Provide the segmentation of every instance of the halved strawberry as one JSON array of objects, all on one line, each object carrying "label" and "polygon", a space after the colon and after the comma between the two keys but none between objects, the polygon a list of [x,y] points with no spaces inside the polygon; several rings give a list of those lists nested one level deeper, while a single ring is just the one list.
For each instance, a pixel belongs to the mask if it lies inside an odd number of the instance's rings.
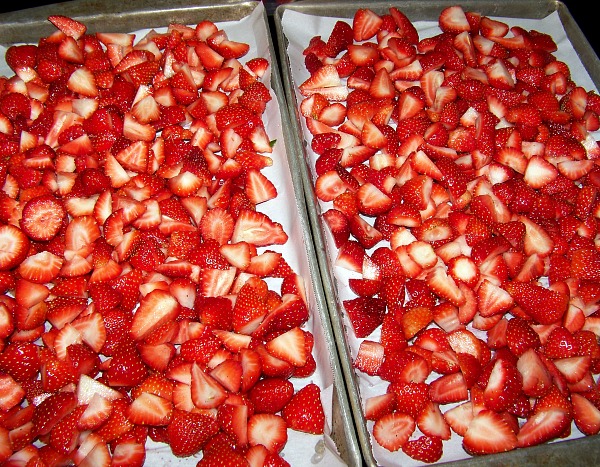
[{"label": "halved strawberry", "polygon": [[463,446],[467,452],[477,455],[504,452],[510,451],[516,448],[518,443],[517,437],[509,424],[505,421],[501,415],[490,410],[482,410],[474,415],[473,419],[469,422],[468,427],[464,435]]},{"label": "halved strawberry", "polygon": [[376,421],[373,427],[373,435],[377,443],[389,451],[393,452],[402,448],[414,432],[416,425],[415,421],[409,415],[398,412],[393,412],[383,416]]},{"label": "halved strawberry", "polygon": [[517,447],[525,447],[537,445],[543,443],[560,436],[571,422],[571,416],[565,410],[557,408],[539,409],[526,421],[517,434]]},{"label": "halved strawberry", "polygon": [[323,433],[325,421],[325,415],[320,396],[321,391],[318,385],[310,383],[297,391],[285,406],[282,411],[282,415],[289,428],[299,431],[315,434],[319,434]]},{"label": "halved strawberry", "polygon": [[0,269],[5,270],[9,270],[20,264],[27,256],[29,252],[30,241],[26,234],[21,229],[9,224],[0,226],[0,237],[3,247],[0,256]]},{"label": "halved strawberry", "polygon": [[235,243],[242,241],[258,246],[266,246],[276,244],[282,244],[286,242],[288,237],[280,224],[271,220],[266,214],[256,211],[245,209],[238,214],[234,228],[231,241]]}]

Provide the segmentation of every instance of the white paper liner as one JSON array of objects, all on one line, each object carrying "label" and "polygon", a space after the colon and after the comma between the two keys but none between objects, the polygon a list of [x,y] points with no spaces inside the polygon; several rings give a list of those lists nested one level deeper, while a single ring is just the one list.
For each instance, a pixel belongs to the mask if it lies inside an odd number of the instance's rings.
[{"label": "white paper liner", "polygon": [[[294,467],[324,466],[333,467],[346,465],[339,456],[337,447],[330,437],[332,428],[332,402],[334,397],[333,376],[329,350],[316,301],[307,252],[304,246],[307,241],[297,206],[293,180],[290,171],[287,149],[284,140],[281,110],[271,82],[269,69],[263,80],[273,96],[262,117],[270,141],[276,141],[271,155],[274,164],[261,171],[275,186],[279,195],[274,199],[258,205],[257,209],[282,225],[289,238],[286,244],[259,248],[259,252],[267,249],[280,252],[293,270],[304,278],[310,315],[309,321],[302,327],[314,335],[313,355],[317,363],[317,370],[309,378],[290,378],[296,390],[312,382],[321,387],[321,397],[326,416],[325,435],[313,435],[287,429],[288,441],[280,455]],[[244,42],[250,46],[248,53],[239,59],[242,64],[254,57],[263,57],[273,64],[269,46],[269,34],[264,16],[264,6],[260,1],[251,14],[238,21],[216,22],[217,27],[225,31],[230,40]],[[146,465],[155,466],[195,466],[202,454],[182,459],[173,456],[169,446],[163,443],[156,443],[148,438]],[[4,57],[6,48],[0,45],[0,75],[11,76],[15,73],[7,66]],[[142,39],[151,29],[134,30],[136,42]],[[277,291],[282,280],[268,279],[269,287]],[[168,24],[161,28],[153,28],[157,33],[166,32]],[[108,23],[105,32],[111,30]],[[200,16],[197,22],[204,20]]]},{"label": "white paper liner", "polygon": [[[285,9],[281,23],[283,33],[288,42],[289,69],[294,85],[294,90],[298,105],[304,98],[297,87],[310,76],[305,66],[303,52],[313,36],[320,36],[326,41],[337,21],[342,20],[351,23],[353,18],[316,16]],[[551,35],[559,48],[553,55],[568,65],[573,81],[587,90],[597,90],[568,37],[557,12],[554,12],[542,19],[526,19],[503,17],[491,17],[512,26],[520,26],[527,30],[535,30]],[[337,310],[343,310],[342,301],[357,297],[348,287],[348,279],[353,277],[360,278],[360,274],[354,273],[334,265],[338,252],[329,229],[323,228],[323,232],[329,261],[338,295]],[[414,460],[400,451],[392,453],[378,445],[371,435],[372,454],[381,467],[429,465]],[[369,397],[385,393],[389,383],[357,371],[357,382],[362,405]],[[468,459],[469,455],[462,449],[462,438],[453,432],[450,440],[444,442],[444,453],[439,462],[448,462]],[[357,339],[354,335],[351,324],[345,313],[341,311],[352,360],[356,357],[359,346],[364,339]],[[413,23],[419,34],[420,39],[434,36],[441,33],[437,21],[417,21]],[[314,166],[317,156],[310,148],[312,137],[306,126],[305,120],[301,119],[303,136],[307,144],[307,154],[310,159],[313,181],[315,180]],[[318,212],[322,213],[333,207],[331,202],[326,203],[318,200]],[[573,424],[572,434],[567,439],[581,438],[583,436]],[[365,339],[379,341],[379,329]],[[440,407],[444,412],[455,405],[449,404]],[[368,432],[372,433],[373,422],[367,421]],[[482,333],[469,327],[479,337],[483,337]],[[420,433],[417,427],[413,437],[417,437]]]}]

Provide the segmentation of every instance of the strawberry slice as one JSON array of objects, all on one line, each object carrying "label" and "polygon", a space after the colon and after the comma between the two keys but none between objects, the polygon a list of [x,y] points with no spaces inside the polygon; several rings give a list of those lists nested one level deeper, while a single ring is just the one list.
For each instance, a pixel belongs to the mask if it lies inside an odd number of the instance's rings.
[{"label": "strawberry slice", "polygon": [[429,463],[435,463],[440,459],[443,453],[443,447],[442,440],[438,437],[424,435],[414,440],[410,440],[402,446],[402,451],[410,457],[418,461]]},{"label": "strawberry slice", "polygon": [[254,413],[248,420],[248,439],[250,446],[262,445],[266,447],[270,452],[279,453],[287,441],[287,424],[283,418],[277,414],[261,413]]},{"label": "strawberry slice", "polygon": [[483,410],[475,414],[470,422],[463,438],[463,447],[470,453],[476,455],[505,452],[510,451],[516,448],[518,443],[517,437],[512,429],[506,422],[501,415],[490,410]]},{"label": "strawberry slice", "polygon": [[37,241],[45,241],[49,240],[56,235],[62,226],[66,212],[61,202],[53,196],[48,195],[30,199],[23,208],[20,226],[30,239]]},{"label": "strawberry slice", "polygon": [[235,243],[246,241],[245,242],[258,246],[267,246],[275,244],[283,244],[287,241],[288,237],[280,224],[271,220],[269,216],[261,212],[244,209],[239,214],[235,223],[231,241]]},{"label": "strawberry slice", "polygon": [[383,19],[372,10],[363,8],[356,11],[353,18],[352,31],[353,29],[353,37],[356,42],[359,42],[370,39],[375,36],[383,23]]},{"label": "strawberry slice", "polygon": [[77,40],[86,33],[87,29],[86,25],[69,17],[62,15],[51,15],[47,18],[50,22],[66,35],[73,38],[73,39]]},{"label": "strawberry slice", "polygon": [[398,412],[393,412],[383,416],[376,421],[373,427],[373,435],[377,443],[389,451],[393,452],[402,448],[409,439],[415,429],[416,425],[415,421],[409,415]]},{"label": "strawberry slice", "polygon": [[571,396],[571,400],[573,405],[573,414],[574,420],[579,430],[586,435],[594,435],[600,432],[600,412],[594,404],[584,396],[574,392]]},{"label": "strawberry slice", "polygon": [[140,301],[140,305],[132,320],[131,333],[134,339],[138,340],[142,339],[163,324],[174,319],[179,314],[180,306],[176,299],[170,294],[157,288],[149,293]]},{"label": "strawberry slice", "polygon": [[565,410],[557,408],[549,408],[539,410],[528,419],[518,432],[517,437],[517,442],[519,447],[525,447],[537,445],[553,439],[561,435],[571,422],[571,416]]},{"label": "strawberry slice", "polygon": [[461,6],[457,5],[444,8],[439,16],[438,22],[442,31],[452,34],[457,34],[470,31],[471,26],[464,11]]},{"label": "strawberry slice", "polygon": [[555,322],[561,318],[566,313],[568,298],[565,294],[546,288],[534,283],[525,283],[509,282],[505,288],[517,303],[523,310],[540,324],[550,324]]},{"label": "strawberry slice", "polygon": [[2,248],[0,251],[0,270],[9,270],[20,264],[27,256],[29,252],[30,241],[26,234],[21,229],[9,224],[0,226],[0,243],[2,244]]},{"label": "strawberry slice", "polygon": [[167,426],[167,439],[174,455],[181,457],[187,457],[198,453],[204,446],[210,438],[216,434],[219,430],[218,422],[213,418],[207,415],[201,413],[189,412],[176,409],[173,413],[172,419]]},{"label": "strawberry slice", "polygon": [[282,410],[282,415],[289,428],[299,431],[315,434],[322,434],[324,430],[325,418],[324,412],[320,396],[321,391],[318,385],[310,383],[296,392]]},{"label": "strawberry slice", "polygon": [[[62,258],[48,251],[44,251],[27,257],[19,266],[18,271],[22,277],[34,283],[48,283],[57,277],[64,262]],[[13,237],[11,241],[15,238]]]},{"label": "strawberry slice", "polygon": [[127,409],[127,416],[132,423],[143,425],[151,425],[155,426],[167,424],[171,417],[173,409],[172,403],[164,398],[154,394],[143,392],[140,396],[135,399]]}]

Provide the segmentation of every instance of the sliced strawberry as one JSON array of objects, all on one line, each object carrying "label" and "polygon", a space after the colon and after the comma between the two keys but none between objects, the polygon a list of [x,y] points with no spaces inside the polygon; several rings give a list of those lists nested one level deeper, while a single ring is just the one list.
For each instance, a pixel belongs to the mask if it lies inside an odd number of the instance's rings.
[{"label": "sliced strawberry", "polygon": [[208,440],[218,432],[219,428],[217,421],[211,417],[204,414],[198,413],[187,412],[176,409],[170,422],[167,426],[167,438],[173,454],[179,457],[186,457],[195,454],[201,450]]},{"label": "sliced strawberry", "polygon": [[489,410],[483,410],[474,415],[469,424],[463,440],[463,446],[466,451],[475,455],[495,453],[511,451],[517,447],[517,437],[511,427],[506,422],[501,415]]},{"label": "sliced strawberry", "polygon": [[253,446],[261,444],[266,447],[269,451],[277,453],[281,451],[288,439],[287,432],[287,425],[284,419],[280,416],[275,414],[261,413],[257,413],[248,418],[248,440],[250,445]]},{"label": "sliced strawberry", "polygon": [[9,224],[7,224],[0,226],[0,237],[3,247],[0,256],[0,269],[5,270],[11,269],[20,264],[28,255],[30,242],[26,234],[21,229]]},{"label": "sliced strawberry", "polygon": [[51,15],[48,19],[52,24],[66,35],[76,40],[83,36],[87,30],[87,28],[84,24],[69,17],[62,15]]},{"label": "sliced strawberry", "polygon": [[434,463],[440,459],[443,453],[443,446],[442,441],[439,437],[423,435],[416,439],[408,441],[402,448],[403,452],[413,459],[423,462]]},{"label": "sliced strawberry", "polygon": [[440,14],[439,17],[438,22],[442,31],[453,34],[457,34],[470,31],[471,26],[464,11],[459,5],[446,7]]},{"label": "sliced strawberry", "polygon": [[393,412],[383,416],[376,421],[373,427],[373,435],[376,441],[379,445],[392,452],[397,451],[402,448],[409,439],[415,429],[416,425],[415,421],[409,415],[398,412]]},{"label": "sliced strawberry", "polygon": [[555,322],[563,316],[566,311],[567,303],[567,297],[563,294],[543,287],[533,283],[521,283],[511,282],[506,285],[506,289],[511,295],[517,304],[522,307],[524,311],[541,324],[549,324]]},{"label": "sliced strawberry", "polygon": [[265,345],[267,351],[275,357],[298,367],[302,366],[307,362],[308,354],[305,344],[306,337],[303,331],[300,328],[296,327],[287,331],[268,341]]},{"label": "sliced strawberry", "polygon": [[157,395],[145,392],[143,392],[140,396],[135,399],[127,409],[127,415],[130,421],[136,424],[147,425],[166,425],[170,420],[173,410],[173,406],[171,402]]},{"label": "sliced strawberry", "polygon": [[573,405],[573,416],[575,423],[581,432],[588,436],[597,434],[600,430],[600,412],[596,406],[592,402],[582,395],[574,392],[571,396],[571,401]]},{"label": "sliced strawberry", "polygon": [[164,323],[173,319],[179,314],[179,304],[173,296],[161,290],[154,290],[145,296],[140,303],[140,306],[134,317],[132,324],[131,332],[134,339],[142,339]]},{"label": "sliced strawberry", "polygon": [[386,308],[384,303],[381,299],[366,297],[360,297],[342,302],[351,322],[354,332],[357,337],[367,337],[382,323]]},{"label": "sliced strawberry", "polygon": [[571,417],[566,411],[558,408],[549,408],[547,409],[541,409],[535,412],[524,424],[517,435],[517,443],[518,447],[525,447],[537,445],[543,443],[560,436],[571,422]]},{"label": "sliced strawberry", "polygon": [[325,420],[324,412],[320,396],[320,387],[313,383],[311,383],[296,392],[282,410],[282,415],[288,426],[292,429],[308,433],[317,434],[323,433]]},{"label": "sliced strawberry", "polygon": [[232,242],[235,243],[242,241],[258,246],[266,246],[276,244],[282,244],[286,242],[288,237],[281,225],[273,221],[265,214],[256,211],[242,210],[237,218],[232,236]]}]

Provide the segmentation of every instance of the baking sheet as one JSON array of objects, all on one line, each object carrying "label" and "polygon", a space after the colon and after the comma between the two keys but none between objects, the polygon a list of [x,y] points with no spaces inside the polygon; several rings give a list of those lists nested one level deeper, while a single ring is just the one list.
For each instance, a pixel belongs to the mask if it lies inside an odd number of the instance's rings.
[{"label": "baking sheet", "polygon": [[[362,414],[362,403],[367,397],[384,393],[388,383],[354,371],[352,363],[362,339],[355,339],[341,304],[345,299],[356,298],[347,285],[349,277],[360,277],[333,265],[338,252],[328,228],[321,222],[320,214],[331,207],[331,203],[324,203],[317,199],[313,190],[315,154],[310,149],[311,136],[299,111],[299,104],[303,99],[297,86],[308,78],[309,74],[304,65],[303,51],[312,37],[320,35],[326,41],[337,19],[351,22],[355,9],[368,7],[379,13],[386,13],[390,6],[396,6],[413,21],[421,38],[430,37],[441,32],[437,25],[437,17],[443,8],[456,2],[410,2],[357,4],[310,2],[279,7],[275,18],[286,90],[291,117],[302,139],[297,145],[299,157],[304,159],[306,192],[317,248],[323,252],[320,258],[324,287],[328,297],[334,330],[338,338],[339,351],[349,388],[351,402],[355,415],[357,430],[366,463],[370,465],[395,466],[422,465],[400,452],[391,453],[380,447],[371,437],[372,422],[366,422]],[[588,90],[596,90],[600,76],[597,57],[561,2],[484,2],[461,2],[465,11],[477,11],[510,24],[551,34],[558,46],[555,56],[569,65],[574,82]],[[450,441],[444,443],[444,455],[440,461],[462,464],[490,463],[504,466],[508,462],[526,466],[528,461],[539,463],[549,463],[549,459],[558,456],[560,463],[588,464],[577,455],[599,457],[600,451],[598,436],[584,438],[575,428],[569,439],[581,438],[575,441],[553,443],[551,450],[547,446],[519,450],[504,454],[475,459],[468,456],[461,446],[462,438],[455,435]],[[377,340],[378,336],[375,332],[368,339]],[[572,449],[577,449],[575,457]]]},{"label": "baking sheet", "polygon": [[[159,32],[164,31],[170,22],[194,25],[204,19],[210,19],[226,32],[230,39],[247,43],[250,47],[249,53],[240,60],[244,62],[253,57],[265,57],[271,62],[271,74],[265,81],[274,98],[268,104],[264,116],[265,128],[270,139],[276,141],[272,152],[273,165],[262,172],[276,185],[278,197],[262,204],[257,208],[282,225],[289,238],[285,245],[271,245],[269,249],[281,252],[295,272],[304,277],[311,316],[305,327],[312,332],[315,338],[313,354],[317,362],[317,371],[309,378],[291,379],[297,389],[312,381],[322,388],[322,398],[326,412],[326,435],[318,437],[288,429],[288,442],[281,454],[293,466],[328,465],[326,466],[360,465],[360,450],[353,431],[351,414],[322,290],[303,197],[302,181],[293,166],[294,160],[288,157],[290,136],[284,104],[282,86],[263,4],[259,2],[228,2],[215,8],[207,2],[198,2],[190,7],[179,1],[165,3],[162,11],[163,2],[157,2],[154,12],[141,14],[127,1],[114,28],[108,12],[104,11],[101,19],[86,16],[91,4],[75,0],[65,5],[45,7],[11,16],[5,20],[1,16],[0,43],[5,45],[36,40],[31,37],[22,37],[17,41],[11,40],[14,26],[24,21],[29,23],[41,17],[43,23],[48,14],[65,14],[87,24],[86,18],[93,23],[97,31],[119,31],[134,32],[138,41],[152,28]],[[151,465],[195,465],[200,456],[179,459],[172,455],[169,446],[149,441],[146,464]],[[4,63],[0,63],[0,74],[13,74]],[[109,10],[120,5],[116,2],[107,4]],[[147,29],[139,29],[143,25],[148,25]],[[273,287],[277,280],[270,280]],[[129,29],[135,23],[135,29]]]}]

